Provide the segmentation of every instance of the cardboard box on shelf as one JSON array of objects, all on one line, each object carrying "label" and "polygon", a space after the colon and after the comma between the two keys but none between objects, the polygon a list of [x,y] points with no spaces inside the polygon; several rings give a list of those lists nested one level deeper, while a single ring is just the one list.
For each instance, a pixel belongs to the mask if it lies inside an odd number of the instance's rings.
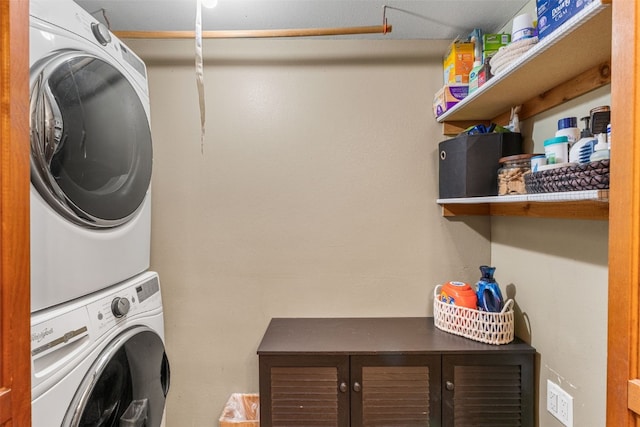
[{"label": "cardboard box on shelf", "polygon": [[505,46],[509,44],[511,40],[511,35],[507,33],[496,33],[492,34],[483,34],[483,51],[497,51],[500,47]]},{"label": "cardboard box on shelf", "polygon": [[470,42],[454,42],[449,47],[445,55],[443,63],[444,73],[444,84],[453,84],[468,83],[469,79],[469,74],[473,67],[474,61],[474,43]]},{"label": "cardboard box on shelf", "polygon": [[550,34],[586,6],[592,3],[595,0],[537,0],[538,34],[539,39],[541,40]]},{"label": "cardboard box on shelf", "polygon": [[433,111],[436,118],[438,117],[469,95],[469,86],[466,84],[455,84],[453,85],[445,85],[434,95],[433,104]]}]

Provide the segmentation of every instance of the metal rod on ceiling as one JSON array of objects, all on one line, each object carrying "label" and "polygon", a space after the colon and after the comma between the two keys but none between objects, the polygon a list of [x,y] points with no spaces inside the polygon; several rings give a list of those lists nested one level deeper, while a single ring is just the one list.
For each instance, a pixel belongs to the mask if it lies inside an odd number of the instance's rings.
[{"label": "metal rod on ceiling", "polygon": [[[202,31],[202,38],[263,38],[286,37],[303,37],[326,36],[351,35],[364,34],[386,34],[392,32],[392,26],[385,24],[377,26],[344,27],[328,28],[275,29],[269,30],[232,30],[210,31]],[[123,39],[191,39],[195,37],[195,31],[114,31],[116,36]]]}]

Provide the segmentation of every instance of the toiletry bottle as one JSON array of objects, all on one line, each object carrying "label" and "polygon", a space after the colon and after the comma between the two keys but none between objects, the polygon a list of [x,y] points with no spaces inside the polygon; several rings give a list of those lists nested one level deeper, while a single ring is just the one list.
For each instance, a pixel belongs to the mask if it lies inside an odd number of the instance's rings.
[{"label": "toiletry bottle", "polygon": [[[578,162],[583,163],[587,163],[589,160],[593,150],[586,145],[589,144],[594,144],[595,139],[590,130],[590,116],[586,116],[579,119],[584,122],[584,127],[581,131],[579,140],[571,146],[569,154],[569,162],[576,163]],[[586,158],[584,153],[588,153]]]},{"label": "toiletry bottle", "polygon": [[500,312],[504,305],[503,297],[498,284],[494,278],[495,267],[483,265],[480,268],[482,275],[478,282],[476,283],[477,303],[480,310],[491,312]]},{"label": "toiletry bottle", "polygon": [[528,13],[524,13],[514,18],[512,24],[512,32],[511,41],[514,42],[520,40],[534,37],[534,28],[532,16]]},{"label": "toiletry bottle", "polygon": [[479,88],[479,81],[478,79],[480,70],[482,69],[482,65],[481,61],[475,61],[472,69],[470,72],[469,76],[469,80],[468,93],[470,94],[472,93]]},{"label": "toiletry bottle", "polygon": [[609,159],[610,155],[609,149],[607,145],[606,138],[606,133],[602,133],[597,135],[598,143],[595,145],[593,154],[591,155],[590,160],[592,162],[607,159]]},{"label": "toiletry bottle", "polygon": [[580,139],[580,131],[577,126],[577,117],[566,117],[558,120],[558,129],[555,135],[556,137],[563,136],[567,136],[570,147],[571,146]]}]

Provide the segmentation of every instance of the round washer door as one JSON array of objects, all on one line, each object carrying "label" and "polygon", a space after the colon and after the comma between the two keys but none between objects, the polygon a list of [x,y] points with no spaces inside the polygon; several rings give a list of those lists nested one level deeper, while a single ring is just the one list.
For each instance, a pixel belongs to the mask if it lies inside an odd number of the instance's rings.
[{"label": "round washer door", "polygon": [[30,99],[31,119],[31,180],[43,198],[60,214],[74,223],[94,228],[117,227],[132,218],[141,207],[150,185],[152,166],[152,143],[148,117],[139,95],[129,81],[116,67],[91,54],[74,51],[66,51],[35,63],[31,70],[31,95]]},{"label": "round washer door", "polygon": [[170,378],[169,365],[161,338],[156,333],[145,327],[139,326],[126,331],[111,342],[101,354],[85,376],[71,403],[63,423],[64,427],[117,427],[123,425],[157,427],[161,425]]}]

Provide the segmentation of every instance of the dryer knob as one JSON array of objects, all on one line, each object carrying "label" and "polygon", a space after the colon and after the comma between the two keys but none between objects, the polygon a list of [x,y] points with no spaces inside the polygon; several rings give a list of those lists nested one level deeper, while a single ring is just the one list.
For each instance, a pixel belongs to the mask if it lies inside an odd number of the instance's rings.
[{"label": "dryer knob", "polygon": [[130,308],[130,301],[126,298],[117,297],[112,301],[111,308],[113,313],[115,317],[119,318],[125,316],[129,312]]},{"label": "dryer knob", "polygon": [[111,40],[111,35],[107,27],[101,23],[93,22],[91,26],[92,31],[97,41],[105,47]]}]

